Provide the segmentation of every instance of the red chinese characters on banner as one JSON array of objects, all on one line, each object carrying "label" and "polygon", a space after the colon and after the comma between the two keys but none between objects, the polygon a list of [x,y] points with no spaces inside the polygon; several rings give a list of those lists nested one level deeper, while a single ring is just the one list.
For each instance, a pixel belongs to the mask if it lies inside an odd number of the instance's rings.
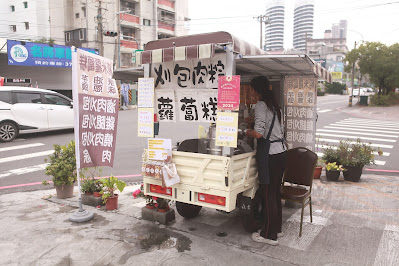
[{"label": "red chinese characters on banner", "polygon": [[218,101],[217,106],[218,110],[228,110],[237,111],[239,110],[240,96],[240,76],[221,76],[220,78],[219,76],[218,91]]},{"label": "red chinese characters on banner", "polygon": [[119,101],[119,97],[115,81],[111,78],[113,73],[112,66],[112,61],[103,57],[77,49],[77,65],[76,70],[79,113],[78,119],[79,127],[79,146],[80,168],[100,166],[113,166],[117,131]]}]

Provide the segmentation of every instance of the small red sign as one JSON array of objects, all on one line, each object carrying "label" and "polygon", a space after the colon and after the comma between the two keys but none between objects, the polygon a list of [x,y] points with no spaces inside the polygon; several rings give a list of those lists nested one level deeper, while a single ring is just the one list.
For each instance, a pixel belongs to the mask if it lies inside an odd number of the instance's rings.
[{"label": "small red sign", "polygon": [[218,110],[228,110],[237,111],[239,110],[240,96],[240,75],[234,76],[220,76],[218,82],[218,101],[217,106]]}]

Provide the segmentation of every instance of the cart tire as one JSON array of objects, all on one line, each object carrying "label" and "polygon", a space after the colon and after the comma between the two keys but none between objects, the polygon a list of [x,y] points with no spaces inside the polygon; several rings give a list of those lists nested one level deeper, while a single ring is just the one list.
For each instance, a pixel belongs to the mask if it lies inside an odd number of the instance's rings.
[{"label": "cart tire", "polygon": [[185,203],[181,202],[176,202],[176,208],[178,213],[182,216],[186,218],[193,218],[197,216],[202,208],[202,206],[199,206]]},{"label": "cart tire", "polygon": [[262,195],[258,190],[255,195],[256,196],[252,199],[251,206],[251,210],[248,214],[248,212],[243,212],[240,208],[241,216],[240,214],[241,223],[243,227],[246,231],[251,233],[257,231],[262,228],[261,227],[263,223],[264,219],[263,206],[263,199]]}]

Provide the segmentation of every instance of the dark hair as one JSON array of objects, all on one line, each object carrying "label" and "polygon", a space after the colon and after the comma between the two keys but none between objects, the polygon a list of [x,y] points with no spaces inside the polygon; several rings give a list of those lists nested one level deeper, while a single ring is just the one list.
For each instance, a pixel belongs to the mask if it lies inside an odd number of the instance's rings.
[{"label": "dark hair", "polygon": [[260,100],[264,102],[270,111],[275,111],[278,116],[280,122],[281,120],[281,108],[277,101],[276,101],[272,90],[269,90],[269,83],[270,85],[268,78],[264,76],[257,76],[251,80],[250,84],[255,91],[260,95]]}]

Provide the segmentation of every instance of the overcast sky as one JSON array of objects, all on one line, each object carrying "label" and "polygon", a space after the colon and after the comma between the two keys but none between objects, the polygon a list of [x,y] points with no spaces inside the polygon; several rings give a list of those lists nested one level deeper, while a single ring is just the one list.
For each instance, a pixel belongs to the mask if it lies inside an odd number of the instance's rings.
[{"label": "overcast sky", "polygon": [[[399,1],[393,0],[336,0],[332,1],[324,0],[315,0],[315,14],[313,38],[323,38],[325,29],[331,29],[331,25],[342,20],[348,20],[347,44],[349,49],[352,49],[355,41],[379,41],[388,45],[399,42]],[[190,34],[218,31],[226,31],[242,39],[259,46],[260,42],[260,26],[254,17],[265,13],[265,8],[267,0],[188,0],[189,6],[190,30]],[[295,0],[285,0],[285,24],[284,47],[286,49],[292,48],[293,30],[293,12]]]}]

